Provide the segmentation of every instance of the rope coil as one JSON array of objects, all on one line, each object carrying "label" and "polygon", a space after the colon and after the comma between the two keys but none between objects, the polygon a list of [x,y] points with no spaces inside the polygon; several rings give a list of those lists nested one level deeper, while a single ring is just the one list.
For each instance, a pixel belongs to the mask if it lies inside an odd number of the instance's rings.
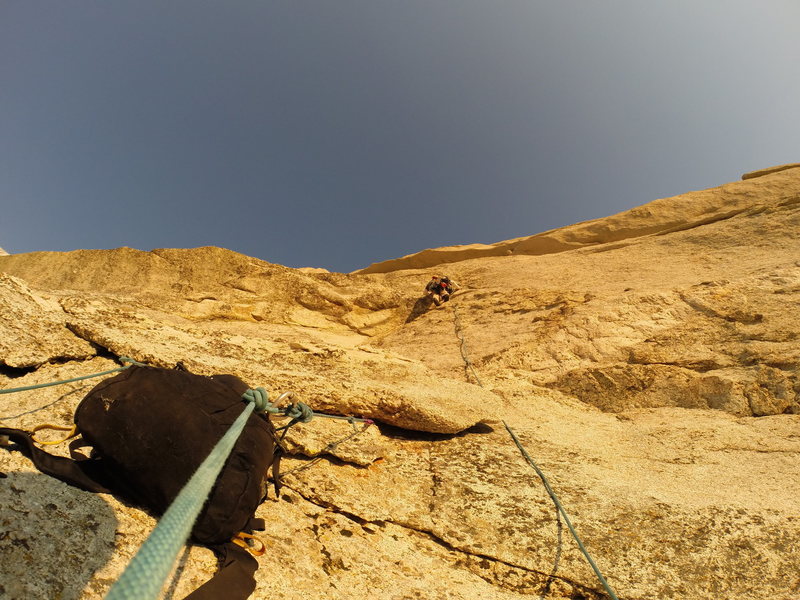
[{"label": "rope coil", "polygon": [[309,405],[302,402],[290,403],[282,408],[277,406],[282,400],[291,399],[295,396],[294,392],[283,392],[276,400],[274,404],[269,401],[269,394],[262,386],[253,389],[249,389],[241,396],[245,401],[254,403],[256,412],[265,412],[281,418],[291,418],[291,423],[278,429],[285,429],[296,423],[308,423],[315,417],[345,420],[351,423],[358,422],[373,424],[374,420],[349,416],[330,415],[313,411]]},{"label": "rope coil", "polygon": [[249,389],[241,396],[245,401],[253,403],[255,412],[264,412],[269,410],[273,406],[269,401],[269,393],[262,387],[258,387],[253,389]]}]

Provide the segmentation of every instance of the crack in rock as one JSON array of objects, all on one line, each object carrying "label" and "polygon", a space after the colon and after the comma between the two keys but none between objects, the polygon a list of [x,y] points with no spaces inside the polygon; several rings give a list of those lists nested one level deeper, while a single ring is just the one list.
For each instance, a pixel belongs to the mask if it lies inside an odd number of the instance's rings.
[{"label": "crack in rock", "polygon": [[96,356],[117,360],[121,357],[108,347],[98,342],[91,333],[79,325],[68,322],[66,324],[66,328],[77,337],[89,343],[96,350]]},{"label": "crack in rock", "polygon": [[[284,484],[286,488],[290,489],[306,501],[342,516],[362,526],[392,524],[425,537],[448,552],[459,555],[456,563],[491,584],[500,586],[511,591],[530,594],[533,589],[543,589],[549,580],[551,588],[555,585],[561,589],[553,591],[575,600],[601,600],[606,596],[585,585],[565,577],[543,572],[510,562],[487,554],[477,553],[455,546],[431,531],[401,521],[389,520],[381,520],[371,521],[323,500],[310,498],[294,487]],[[320,538],[320,528],[318,524],[313,524],[312,529],[317,540],[322,548],[323,564],[326,574],[330,574],[329,569],[336,566],[330,562],[330,555]]]}]

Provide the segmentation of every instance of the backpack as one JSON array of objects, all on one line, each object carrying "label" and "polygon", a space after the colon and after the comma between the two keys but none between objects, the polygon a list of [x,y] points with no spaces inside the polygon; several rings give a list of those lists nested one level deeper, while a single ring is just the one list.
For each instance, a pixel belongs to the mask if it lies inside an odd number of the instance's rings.
[{"label": "backpack", "polygon": [[[118,495],[159,515],[164,512],[200,464],[244,409],[242,394],[250,387],[234,375],[201,376],[184,371],[134,365],[94,387],[81,402],[75,412],[75,424],[84,441],[94,447],[91,458],[76,460],[51,455],[35,446],[30,432],[0,427],[0,435],[8,435],[41,471],[84,490]],[[265,415],[253,413],[249,417],[205,504],[192,529],[191,539],[212,549],[222,561],[214,577],[188,596],[192,600],[209,600],[220,598],[245,600],[255,588],[254,573],[259,564],[234,536],[264,528],[262,520],[253,518],[256,508],[266,497],[265,476],[271,467],[277,493],[280,450],[272,423]]]}]

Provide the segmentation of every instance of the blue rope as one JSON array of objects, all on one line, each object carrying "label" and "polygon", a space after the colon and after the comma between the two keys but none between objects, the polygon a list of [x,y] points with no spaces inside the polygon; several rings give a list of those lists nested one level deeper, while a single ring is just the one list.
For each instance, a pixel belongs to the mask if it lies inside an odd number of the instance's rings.
[{"label": "blue rope", "polygon": [[[563,516],[568,527],[579,548],[589,563],[598,579],[613,600],[618,600],[616,594],[599,569],[582,542],[563,507],[544,474],[527,452],[514,432],[504,419],[503,424],[526,461],[535,471],[541,479],[546,490],[553,501],[558,512]],[[465,363],[465,369],[469,368],[480,387],[485,387],[475,371],[466,351],[466,345],[457,311],[458,306],[454,305],[453,310],[456,335],[461,340],[461,353]]]},{"label": "blue rope", "polygon": [[[292,420],[289,424],[277,429],[279,430],[288,428],[298,422],[306,423],[311,421],[315,417],[345,420],[352,423],[355,422],[374,423],[371,419],[367,419],[334,415],[329,415],[313,411],[309,405],[302,402],[292,403],[282,408],[277,407],[268,400],[268,392],[262,387],[258,387],[253,389],[248,389],[243,395],[243,399],[255,403],[257,411],[267,412],[274,415],[281,417],[291,418]],[[283,398],[291,398],[293,395],[290,391],[281,395],[276,402],[280,402]]]},{"label": "blue rope", "polygon": [[[304,403],[291,404],[283,408],[277,408],[270,403],[268,393],[263,387],[248,389],[241,398],[249,403],[174,500],[107,595],[105,600],[154,600],[161,590],[181,549],[190,535],[193,526],[225,462],[241,432],[249,416],[254,410],[291,417],[292,421],[285,429],[297,422],[309,422],[316,414]],[[348,421],[361,421],[372,423],[369,419],[359,419],[348,417]]]},{"label": "blue rope", "polygon": [[119,357],[121,362],[130,363],[125,366],[93,374],[47,383],[7,389],[0,389],[0,394],[5,394],[17,392],[26,391],[48,387],[62,384],[74,382],[106,375],[122,371],[133,365],[146,366],[145,364],[136,361],[127,357]]},{"label": "blue rope", "polygon": [[514,432],[504,419],[502,422],[523,456],[528,463],[536,472],[540,478],[546,490],[564,519],[577,544],[592,568],[599,581],[613,600],[618,600],[617,596],[586,549],[570,520],[569,517],[549,483],[546,477],[527,452]]}]

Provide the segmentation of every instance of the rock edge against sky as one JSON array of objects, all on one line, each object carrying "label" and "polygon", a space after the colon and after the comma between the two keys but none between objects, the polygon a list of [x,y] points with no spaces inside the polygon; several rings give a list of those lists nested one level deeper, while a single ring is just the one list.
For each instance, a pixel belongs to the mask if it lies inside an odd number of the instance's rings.
[{"label": "rock edge against sky", "polygon": [[[499,423],[507,420],[547,475],[586,544],[620,598],[796,600],[800,594],[795,565],[800,533],[796,490],[800,488],[800,394],[797,308],[800,298],[800,169],[791,168],[651,203],[614,216],[495,245],[434,267],[460,281],[464,289],[440,309],[429,309],[419,297],[434,266],[399,258],[386,272],[343,274],[290,269],[217,248],[144,251],[125,249],[0,256],[0,387],[9,388],[104,371],[122,354],[165,368],[180,362],[199,374],[229,372],[276,392],[292,390],[319,411],[374,417],[379,424],[351,442],[326,450],[349,426],[319,420],[293,429],[285,471],[306,466],[287,475],[284,495],[260,506],[269,553],[260,559],[255,597],[425,599],[603,598],[599,583],[570,538],[558,526],[551,501]],[[153,516],[108,496],[85,493],[38,474],[24,457],[4,451],[0,453],[0,524],[0,598],[102,598],[154,524]],[[26,429],[43,422],[67,423],[93,381],[0,396],[0,423]],[[209,577],[217,565],[210,551],[194,546],[183,555],[167,595],[181,598]],[[466,354],[483,386],[464,368]],[[556,251],[543,253],[544,235]]]}]

